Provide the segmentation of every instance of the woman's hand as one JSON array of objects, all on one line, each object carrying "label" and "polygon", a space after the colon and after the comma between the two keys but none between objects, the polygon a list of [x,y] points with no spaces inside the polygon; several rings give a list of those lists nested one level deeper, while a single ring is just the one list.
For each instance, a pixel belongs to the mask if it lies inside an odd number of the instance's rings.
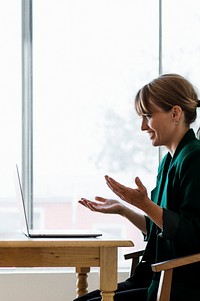
[{"label": "woman's hand", "polygon": [[79,203],[88,208],[92,211],[103,213],[112,214],[117,214],[122,216],[126,218],[137,227],[144,233],[146,233],[146,222],[144,216],[135,212],[135,211],[123,205],[123,204],[116,200],[103,198],[101,197],[96,197],[95,200],[97,201],[91,201],[87,199],[83,198],[82,197],[80,201],[79,199]]},{"label": "woman's hand", "polygon": [[[148,197],[146,187],[142,183],[138,177],[136,177],[135,181],[137,188],[135,189],[124,186],[108,176],[105,176],[106,182],[110,189],[118,196],[123,200],[128,203],[140,209],[146,213],[158,227],[163,228],[163,209],[159,206],[153,203]],[[79,203],[93,211],[98,212],[112,214],[118,214],[125,217],[144,233],[146,233],[146,221],[144,215],[136,212],[123,204],[116,200],[103,198],[101,197],[96,197],[95,200],[97,201],[91,201],[82,197]]]},{"label": "woman's hand", "polygon": [[[113,179],[108,176],[105,176],[106,182],[110,189],[118,196],[123,200],[130,204],[135,206],[140,209],[144,211],[151,219],[160,229],[163,229],[163,209],[159,206],[151,201],[148,197],[146,188],[142,183],[138,177],[136,177],[135,182],[138,188],[134,189],[130,188],[123,185],[119,183]],[[143,229],[142,231],[145,233],[145,228],[139,223],[134,222],[134,218],[128,218],[128,219],[133,221],[133,222],[138,228]]]},{"label": "woman's hand", "polygon": [[138,177],[136,177],[135,182],[137,186],[137,188],[135,189],[127,187],[121,184],[110,177],[109,176],[105,176],[106,182],[109,188],[118,196],[123,200],[130,204],[135,206],[140,209],[144,210],[146,206],[146,205],[150,200],[148,197],[146,188],[142,183]]},{"label": "woman's hand", "polygon": [[95,197],[96,202],[88,200],[89,199],[82,198],[79,201],[79,203],[88,208],[92,211],[101,212],[101,213],[116,214],[122,215],[122,212],[125,207],[125,206],[118,201],[116,200],[108,199],[100,197]]}]

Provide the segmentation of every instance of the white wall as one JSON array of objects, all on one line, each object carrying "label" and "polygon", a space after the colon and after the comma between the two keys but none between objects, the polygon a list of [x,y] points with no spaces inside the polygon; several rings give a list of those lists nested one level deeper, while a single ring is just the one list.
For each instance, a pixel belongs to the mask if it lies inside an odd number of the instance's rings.
[{"label": "white wall", "polygon": [[[30,270],[25,271],[9,270],[0,271],[0,300],[3,301],[57,301],[72,301],[76,294],[76,274],[71,272],[65,272],[67,271],[60,272],[50,271],[46,270],[45,272],[37,270],[35,272]],[[89,285],[88,289],[91,290],[98,288],[99,284],[99,277],[98,272],[91,272],[88,277],[88,281]],[[128,277],[128,272],[119,273],[119,277],[118,281],[122,281]]]}]

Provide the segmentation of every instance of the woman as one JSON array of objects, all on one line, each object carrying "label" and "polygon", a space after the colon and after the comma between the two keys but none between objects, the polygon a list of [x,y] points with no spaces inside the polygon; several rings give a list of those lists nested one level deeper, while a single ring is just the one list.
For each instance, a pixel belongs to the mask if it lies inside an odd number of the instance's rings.
[{"label": "woman", "polygon": [[[177,74],[164,74],[143,87],[138,92],[135,99],[135,106],[137,114],[142,117],[141,130],[148,134],[153,146],[165,146],[169,151],[159,165],[156,186],[151,193],[151,198],[147,194],[147,190],[138,177],[135,178],[136,189],[127,187],[117,182],[109,176],[105,176],[106,183],[112,191],[124,201],[142,210],[145,214],[138,214],[134,210],[115,200],[97,197],[95,202],[82,198],[79,202],[93,211],[120,215],[126,218],[143,232],[147,243],[142,260],[138,265],[135,274],[124,282],[119,284],[115,296],[115,301],[136,300],[155,301],[157,292],[160,274],[151,272],[151,264],[162,261],[200,252],[200,143],[190,126],[196,118],[196,110],[199,103],[196,91],[188,80]],[[200,301],[200,264],[197,263],[175,269],[172,280],[171,301]],[[101,300],[98,290],[81,297],[75,300]]]}]

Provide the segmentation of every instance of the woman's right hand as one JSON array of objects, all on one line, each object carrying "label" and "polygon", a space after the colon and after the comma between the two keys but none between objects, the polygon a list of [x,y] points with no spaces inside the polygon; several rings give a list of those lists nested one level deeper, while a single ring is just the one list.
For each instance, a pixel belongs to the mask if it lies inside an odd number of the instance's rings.
[{"label": "woman's right hand", "polygon": [[87,199],[83,198],[82,197],[80,201],[79,199],[79,203],[88,208],[92,211],[104,213],[113,214],[117,214],[122,215],[122,212],[125,207],[123,204],[116,200],[103,198],[101,197],[95,197],[96,203],[95,201],[91,201]]}]

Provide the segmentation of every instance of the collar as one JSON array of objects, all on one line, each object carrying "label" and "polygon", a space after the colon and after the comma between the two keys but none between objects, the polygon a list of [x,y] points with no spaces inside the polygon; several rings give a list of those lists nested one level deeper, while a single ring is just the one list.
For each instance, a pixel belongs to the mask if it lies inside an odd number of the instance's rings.
[{"label": "collar", "polygon": [[189,129],[183,137],[179,143],[175,151],[174,155],[172,159],[174,161],[175,159],[183,148],[189,143],[194,140],[196,140],[196,137],[194,132],[193,129]]}]

